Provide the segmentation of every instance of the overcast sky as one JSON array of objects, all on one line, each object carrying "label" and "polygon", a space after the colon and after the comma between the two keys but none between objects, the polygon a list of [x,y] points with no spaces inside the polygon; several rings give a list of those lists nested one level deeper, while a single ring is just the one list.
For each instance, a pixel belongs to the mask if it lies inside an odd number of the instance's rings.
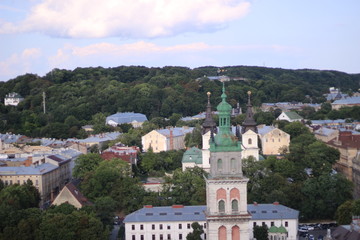
[{"label": "overcast sky", "polygon": [[151,67],[174,66],[184,66],[192,68],[209,65],[218,66],[230,66],[239,65],[276,67],[292,69],[306,68],[339,70],[349,73],[360,73],[360,0],[355,0],[0,0],[0,81],[5,81],[26,73],[34,73],[42,76],[54,68],[67,69],[92,66],[113,67],[123,65],[139,65]]}]

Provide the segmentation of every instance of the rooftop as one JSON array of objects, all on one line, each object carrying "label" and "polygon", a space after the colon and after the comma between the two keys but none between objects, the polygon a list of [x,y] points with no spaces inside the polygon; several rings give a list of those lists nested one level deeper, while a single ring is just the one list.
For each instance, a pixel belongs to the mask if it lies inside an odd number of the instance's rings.
[{"label": "rooftop", "polygon": [[0,175],[42,175],[46,173],[50,172],[59,167],[57,166],[49,163],[45,163],[37,166],[31,166],[27,167],[23,166],[17,167],[0,167]]}]

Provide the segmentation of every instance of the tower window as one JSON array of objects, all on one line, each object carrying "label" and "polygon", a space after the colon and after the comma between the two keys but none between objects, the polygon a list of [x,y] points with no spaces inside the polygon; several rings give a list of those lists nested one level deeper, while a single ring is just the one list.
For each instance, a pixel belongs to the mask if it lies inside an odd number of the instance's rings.
[{"label": "tower window", "polygon": [[238,202],[235,198],[234,200],[232,200],[231,204],[232,202],[232,210],[233,212],[237,212],[238,210]]},{"label": "tower window", "polygon": [[222,169],[222,159],[218,159],[217,162],[217,168],[220,172]]},{"label": "tower window", "polygon": [[225,211],[225,201],[224,200],[220,200],[218,203],[219,212],[222,213],[226,212]]},{"label": "tower window", "polygon": [[252,139],[250,137],[248,140],[248,144],[251,145],[252,143]]}]

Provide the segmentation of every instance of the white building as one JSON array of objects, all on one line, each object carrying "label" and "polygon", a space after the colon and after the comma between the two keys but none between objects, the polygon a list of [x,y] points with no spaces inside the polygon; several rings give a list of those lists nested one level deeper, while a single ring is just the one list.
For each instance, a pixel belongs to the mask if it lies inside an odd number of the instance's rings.
[{"label": "white building", "polygon": [[[185,240],[188,233],[192,232],[191,224],[194,222],[198,222],[203,227],[206,233],[207,225],[205,212],[207,208],[205,205],[197,206],[187,206],[177,205],[161,207],[155,207],[148,205],[126,216],[124,222],[125,224],[126,240],[158,240],[162,239],[165,240],[169,239],[174,240]],[[287,230],[288,234],[287,240],[297,240],[298,218],[299,212],[290,208],[284,206],[275,202],[272,204],[258,204],[256,203],[247,205],[248,212],[251,217],[248,226],[250,235],[248,239],[253,239],[252,231],[254,226],[259,225],[257,226],[267,225],[269,229],[272,225],[278,227],[282,226]],[[211,239],[204,233],[203,239]]]},{"label": "white building", "polygon": [[8,94],[7,94],[4,99],[4,102],[5,106],[17,106],[20,102],[24,100],[24,99],[20,94],[13,92]]},{"label": "white building", "polygon": [[302,117],[295,112],[288,111],[290,112],[282,112],[278,117],[276,120],[284,120],[289,122],[302,121],[303,119]]}]

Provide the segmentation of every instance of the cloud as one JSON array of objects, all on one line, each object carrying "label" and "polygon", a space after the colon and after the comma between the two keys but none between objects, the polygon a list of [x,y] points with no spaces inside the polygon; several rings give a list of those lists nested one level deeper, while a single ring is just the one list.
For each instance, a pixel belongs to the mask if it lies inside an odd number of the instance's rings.
[{"label": "cloud", "polygon": [[18,24],[10,22],[6,22],[0,23],[0,33],[27,32],[41,32],[45,34],[58,37],[79,38],[98,38],[111,37],[134,38],[151,38],[175,35],[186,32],[203,32],[214,31],[224,27],[229,22],[245,16],[249,10],[250,6],[249,1],[243,0],[120,0],[60,0],[44,0],[33,7],[24,21]]},{"label": "cloud", "polygon": [[6,59],[2,61],[0,61],[0,77],[14,76],[15,75],[23,74],[26,72],[31,72],[36,60],[38,60],[41,56],[41,50],[37,48],[27,48],[29,49],[25,49],[20,53],[15,53]]}]

